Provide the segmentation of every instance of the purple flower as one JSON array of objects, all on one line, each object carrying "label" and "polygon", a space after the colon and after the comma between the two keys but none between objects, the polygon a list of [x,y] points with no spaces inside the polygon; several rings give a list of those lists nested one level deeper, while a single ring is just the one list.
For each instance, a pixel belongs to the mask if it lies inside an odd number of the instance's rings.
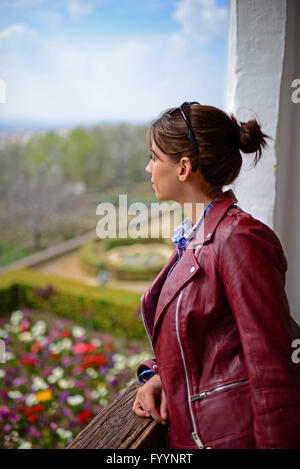
[{"label": "purple flower", "polygon": [[13,423],[18,423],[20,421],[21,417],[16,413],[12,412],[10,416],[10,421]]},{"label": "purple flower", "polygon": [[13,386],[16,387],[24,385],[27,381],[27,378],[21,376],[16,378],[13,381]]},{"label": "purple flower", "polygon": [[11,425],[9,424],[5,424],[3,428],[5,433],[8,433],[11,429]]},{"label": "purple flower", "polygon": [[71,366],[73,362],[73,358],[69,356],[64,356],[61,361],[63,366],[66,367],[67,367]]},{"label": "purple flower", "polygon": [[57,427],[57,425],[55,423],[51,422],[49,426],[50,426],[51,431],[54,431],[52,432],[56,431]]},{"label": "purple flower", "polygon": [[106,379],[108,386],[113,387],[117,385],[119,381],[118,377],[112,375],[108,375],[107,374]]},{"label": "purple flower", "polygon": [[35,438],[40,438],[42,435],[40,431],[36,429],[36,427],[32,425],[29,431],[30,435]]},{"label": "purple flower", "polygon": [[69,419],[73,419],[74,417],[74,415],[70,408],[66,407],[61,410],[62,415],[69,418]]},{"label": "purple flower", "polygon": [[47,377],[52,373],[52,369],[48,368],[43,371],[43,376]]},{"label": "purple flower", "polygon": [[59,401],[63,403],[65,403],[67,399],[68,396],[72,394],[71,393],[70,391],[66,391],[62,392],[59,396]]}]

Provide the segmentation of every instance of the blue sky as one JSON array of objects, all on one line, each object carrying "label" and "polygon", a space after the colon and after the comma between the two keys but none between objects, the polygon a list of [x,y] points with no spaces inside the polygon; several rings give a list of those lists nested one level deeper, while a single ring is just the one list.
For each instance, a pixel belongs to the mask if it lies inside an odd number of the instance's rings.
[{"label": "blue sky", "polygon": [[195,100],[224,108],[228,9],[226,0],[8,0],[2,0],[0,4],[0,78],[6,83],[6,104],[0,104],[0,123],[35,123],[42,126],[53,125],[91,125],[103,122],[123,121],[136,122],[147,122],[155,117],[163,110],[187,100]]}]

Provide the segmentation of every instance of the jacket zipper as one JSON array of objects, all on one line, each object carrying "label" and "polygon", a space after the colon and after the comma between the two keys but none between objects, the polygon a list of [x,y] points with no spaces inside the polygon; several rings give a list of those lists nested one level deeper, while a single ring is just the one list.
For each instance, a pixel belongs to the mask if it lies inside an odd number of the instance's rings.
[{"label": "jacket zipper", "polygon": [[144,326],[145,329],[151,346],[153,353],[154,351],[152,343],[149,332],[148,327],[145,320],[144,316],[143,305],[143,301],[144,293],[141,298],[140,304],[141,310],[141,314]]},{"label": "jacket zipper", "polygon": [[202,399],[211,394],[215,392],[224,391],[222,390],[227,389],[233,387],[249,382],[249,379],[246,379],[242,380],[224,385],[221,385],[211,390],[202,392],[198,394],[191,396],[191,400],[193,403],[193,401]]},{"label": "jacket zipper", "polygon": [[188,400],[189,410],[191,418],[192,424],[193,429],[192,436],[196,444],[199,449],[205,449],[204,445],[199,436],[197,432],[197,429],[195,420],[191,404],[191,398],[189,382],[185,358],[183,349],[179,333],[179,308],[181,300],[182,293],[183,291],[182,290],[177,301],[176,308],[176,333],[181,355],[183,361],[186,383],[188,396]]}]

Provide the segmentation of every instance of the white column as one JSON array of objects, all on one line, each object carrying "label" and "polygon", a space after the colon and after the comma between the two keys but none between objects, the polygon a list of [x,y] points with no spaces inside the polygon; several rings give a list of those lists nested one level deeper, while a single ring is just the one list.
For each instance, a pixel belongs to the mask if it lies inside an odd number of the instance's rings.
[{"label": "white column", "polygon": [[252,155],[243,155],[243,168],[239,177],[233,185],[233,189],[239,201],[237,205],[272,228],[280,238],[288,261],[287,290],[292,315],[300,323],[300,250],[298,246],[300,239],[300,219],[299,214],[300,198],[300,105],[292,102],[292,81],[300,77],[300,33],[295,24],[300,24],[300,0],[230,0],[226,102],[226,110],[233,113],[240,121],[247,121],[254,115],[262,125],[263,131],[273,138],[269,144],[256,168],[250,170]]},{"label": "white column", "polygon": [[[275,139],[278,122],[278,116],[282,70],[283,66],[286,18],[286,0],[230,0],[230,16],[228,38],[228,60],[226,102],[226,110],[233,113],[240,121],[249,121],[254,115],[263,126],[263,131]],[[250,169],[253,159],[253,155],[243,155],[243,168],[233,188],[239,201],[239,206],[273,228],[273,218],[276,190],[276,155],[274,145],[275,141],[270,141],[268,148],[264,153],[262,159],[254,169]]]},{"label": "white column", "polygon": [[300,79],[300,0],[287,0],[287,19],[285,51],[281,84],[278,123],[275,146],[277,161],[276,195],[274,215],[274,222],[275,230],[282,242],[288,262],[287,285],[287,291],[293,316],[300,324],[300,215],[300,113],[300,87],[298,83],[297,89],[292,87],[293,82]]}]

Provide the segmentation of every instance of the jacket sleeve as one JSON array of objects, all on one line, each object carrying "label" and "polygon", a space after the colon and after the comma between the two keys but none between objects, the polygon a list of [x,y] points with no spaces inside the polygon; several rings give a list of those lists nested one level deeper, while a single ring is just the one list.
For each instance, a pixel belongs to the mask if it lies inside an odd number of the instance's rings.
[{"label": "jacket sleeve", "polygon": [[292,324],[287,297],[285,291],[285,275],[287,264],[279,239],[271,229],[245,212],[233,218],[224,235],[219,254],[219,271],[233,315],[237,323],[249,376],[249,381],[254,420],[254,434],[257,448],[300,448],[300,365],[293,363],[291,356],[293,351],[292,344],[293,339]]},{"label": "jacket sleeve", "polygon": [[154,374],[158,373],[158,368],[156,363],[156,359],[151,359],[146,361],[139,366],[137,370],[137,376],[140,383],[143,384],[149,380]]}]

